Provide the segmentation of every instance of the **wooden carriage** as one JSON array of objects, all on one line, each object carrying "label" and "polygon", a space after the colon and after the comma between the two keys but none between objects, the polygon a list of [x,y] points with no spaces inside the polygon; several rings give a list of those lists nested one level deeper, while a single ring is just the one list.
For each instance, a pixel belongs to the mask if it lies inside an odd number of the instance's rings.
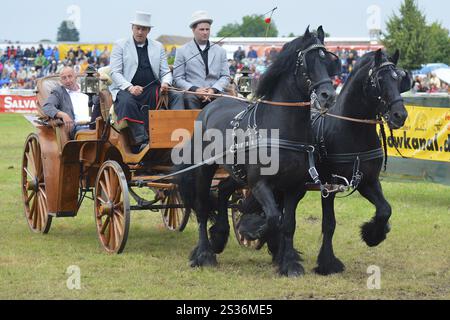
[{"label": "wooden carriage", "polygon": [[[167,230],[182,232],[188,223],[190,212],[184,208],[177,187],[172,178],[151,182],[168,174],[171,167],[170,152],[179,142],[171,140],[172,131],[181,128],[193,132],[195,120],[201,110],[185,110],[177,111],[167,110],[149,111],[149,129],[150,145],[139,154],[132,153],[130,146],[130,136],[127,128],[118,128],[110,114],[112,98],[108,90],[104,89],[100,93],[101,116],[95,120],[95,130],[84,130],[77,133],[74,140],[70,139],[59,121],[51,120],[40,122],[36,127],[36,132],[28,135],[24,148],[21,183],[26,218],[29,226],[33,232],[45,234],[49,232],[53,218],[76,217],[86,195],[91,194],[94,202],[94,216],[99,240],[104,249],[110,253],[122,253],[127,241],[130,222],[130,213],[134,210],[160,211]],[[48,77],[38,81],[38,107],[42,106],[53,88],[59,83],[59,77]],[[245,246],[255,246],[255,244],[246,242],[236,230],[236,224],[240,216],[235,204],[240,198],[240,192],[231,206],[236,235],[239,242]],[[143,188],[151,189],[154,200],[146,200],[136,191]],[[218,171],[215,178],[215,183],[229,176]]]}]

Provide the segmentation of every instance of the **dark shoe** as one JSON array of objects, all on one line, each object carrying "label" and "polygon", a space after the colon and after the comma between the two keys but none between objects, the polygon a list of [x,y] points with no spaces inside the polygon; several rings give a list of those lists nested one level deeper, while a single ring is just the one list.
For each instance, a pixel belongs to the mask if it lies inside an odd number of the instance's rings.
[{"label": "dark shoe", "polygon": [[148,145],[148,141],[147,143],[143,143],[139,148],[139,153],[141,153]]},{"label": "dark shoe", "polygon": [[132,147],[132,152],[135,154],[139,154],[148,146],[148,142],[144,142],[144,143]]}]

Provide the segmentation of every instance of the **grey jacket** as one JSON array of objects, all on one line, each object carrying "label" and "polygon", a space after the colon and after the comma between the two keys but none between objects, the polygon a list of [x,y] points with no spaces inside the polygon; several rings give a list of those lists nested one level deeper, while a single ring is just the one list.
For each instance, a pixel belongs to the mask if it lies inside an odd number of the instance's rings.
[{"label": "grey jacket", "polygon": [[52,90],[52,91],[41,110],[43,113],[51,118],[55,118],[56,114],[60,111],[67,113],[74,121],[75,117],[72,102],[70,97],[66,89],[62,86],[59,86]]},{"label": "grey jacket", "polygon": [[[209,75],[206,76],[205,64],[193,39],[192,41],[177,49],[173,75],[174,81],[174,85],[179,88],[185,90],[195,87],[214,88],[221,92],[223,92],[230,82],[230,75],[226,52],[225,50],[218,45],[212,45],[208,54],[208,59]],[[191,61],[187,61],[195,56]]]},{"label": "grey jacket", "polygon": [[[117,95],[120,90],[125,90],[132,85],[131,82],[138,68],[138,56],[135,43],[133,37],[117,41],[113,48],[110,59],[111,75],[113,83],[110,87],[110,90],[115,102]],[[154,74],[155,78],[170,85],[172,84],[172,76],[167,61],[165,50],[161,43],[150,39],[148,39],[148,52],[149,58]]]}]

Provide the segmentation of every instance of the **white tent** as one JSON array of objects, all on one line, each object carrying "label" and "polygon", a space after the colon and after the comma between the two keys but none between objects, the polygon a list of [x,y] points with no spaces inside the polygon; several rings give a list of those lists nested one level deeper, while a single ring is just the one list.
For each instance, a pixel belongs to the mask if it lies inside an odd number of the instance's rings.
[{"label": "white tent", "polygon": [[450,68],[440,68],[433,71],[433,72],[440,80],[445,82],[448,84],[450,84]]}]

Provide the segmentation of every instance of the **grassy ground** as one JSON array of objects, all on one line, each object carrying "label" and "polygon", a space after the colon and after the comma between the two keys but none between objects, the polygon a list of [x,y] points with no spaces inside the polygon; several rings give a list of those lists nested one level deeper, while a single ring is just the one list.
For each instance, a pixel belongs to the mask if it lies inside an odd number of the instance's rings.
[{"label": "grassy ground", "polygon": [[[240,248],[232,236],[226,252],[218,257],[219,265],[216,269],[191,269],[187,262],[189,253],[196,243],[196,224],[193,218],[183,234],[165,232],[159,213],[133,213],[129,238],[125,253],[119,257],[104,254],[97,240],[94,222],[92,201],[86,200],[78,217],[54,220],[49,235],[44,236],[30,233],[23,214],[19,177],[23,144],[32,127],[21,115],[0,115],[0,299],[450,299],[450,188],[432,184],[383,181],[385,193],[393,207],[392,230],[387,239],[380,247],[371,249],[365,246],[359,238],[359,226],[373,216],[374,208],[358,195],[336,202],[338,224],[335,239],[335,253],[347,265],[345,273],[327,278],[312,274],[321,241],[320,227],[321,221],[319,194],[309,194],[298,207],[298,224],[294,244],[303,254],[306,275],[298,280],[277,277],[266,249],[256,252]],[[381,290],[367,290],[367,268],[373,264],[381,268]],[[66,285],[68,266],[77,265],[81,270],[81,290],[69,290]]]}]

